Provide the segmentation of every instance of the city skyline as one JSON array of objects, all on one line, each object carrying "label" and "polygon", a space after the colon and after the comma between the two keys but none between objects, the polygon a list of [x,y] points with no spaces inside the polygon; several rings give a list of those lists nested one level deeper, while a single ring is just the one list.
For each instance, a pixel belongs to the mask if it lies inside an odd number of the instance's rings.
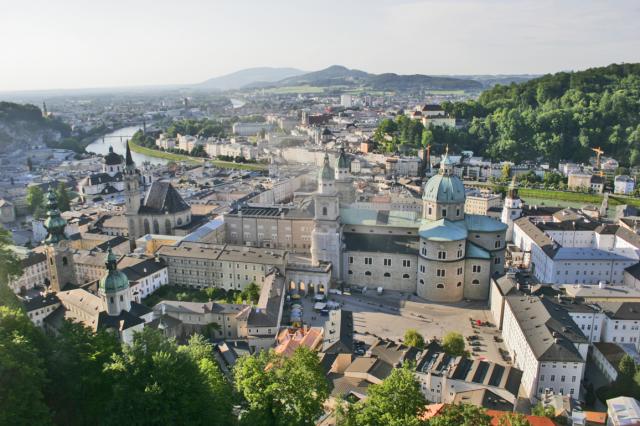
[{"label": "city skyline", "polygon": [[373,73],[393,72],[403,74],[452,75],[477,74],[543,74],[640,60],[640,31],[636,24],[640,15],[640,6],[631,1],[607,2],[504,1],[500,0],[447,2],[440,0],[392,2],[385,0],[370,2],[335,3],[321,9],[302,7],[288,0],[267,4],[251,1],[241,3],[189,1],[178,10],[169,2],[112,2],[108,5],[84,3],[72,0],[62,6],[41,2],[34,8],[12,3],[0,17],[0,36],[13,42],[4,46],[4,60],[12,66],[0,68],[0,91],[8,91],[192,84],[243,69],[260,66],[291,67],[312,71],[339,64]]}]

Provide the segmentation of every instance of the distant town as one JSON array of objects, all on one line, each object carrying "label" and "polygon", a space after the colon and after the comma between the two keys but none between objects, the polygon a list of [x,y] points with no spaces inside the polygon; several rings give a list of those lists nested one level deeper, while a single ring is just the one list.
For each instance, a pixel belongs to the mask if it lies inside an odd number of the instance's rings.
[{"label": "distant town", "polygon": [[[564,75],[425,79],[392,78],[339,67],[238,87],[194,87],[111,93],[19,94],[0,104],[0,221],[4,227],[2,304],[16,309],[0,311],[0,338],[8,340],[13,326],[31,340],[32,368],[45,390],[23,396],[49,401],[31,424],[72,424],[137,422],[153,386],[171,402],[170,415],[193,416],[200,410],[212,424],[379,424],[383,401],[407,400],[390,409],[392,424],[627,425],[640,423],[640,239],[640,147],[639,66],[631,64],[576,72],[570,82]],[[205,389],[189,415],[179,398],[178,374]],[[73,399],[103,386],[111,405]],[[192,424],[179,417],[158,417],[155,424]],[[617,75],[599,86],[590,83],[593,75]],[[64,397],[47,388],[59,375]],[[28,321],[18,327],[11,318],[21,312]],[[171,359],[163,364],[158,353]]]}]

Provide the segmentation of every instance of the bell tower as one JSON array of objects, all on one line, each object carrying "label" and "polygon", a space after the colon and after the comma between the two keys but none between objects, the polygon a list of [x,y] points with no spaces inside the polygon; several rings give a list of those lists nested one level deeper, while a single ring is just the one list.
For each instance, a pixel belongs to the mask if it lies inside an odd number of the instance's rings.
[{"label": "bell tower", "polygon": [[141,203],[140,194],[140,177],[133,161],[129,145],[129,140],[126,143],[126,152],[124,176],[125,216],[127,220],[128,232],[128,237],[131,251],[135,250],[135,240],[141,236],[141,229],[138,215]]},{"label": "bell tower", "polygon": [[330,262],[332,265],[332,279],[341,279],[341,266],[342,238],[339,220],[339,201],[337,192],[335,186],[334,172],[329,163],[329,156],[325,154],[323,165],[318,176],[318,189],[314,197],[314,227],[311,234],[311,246],[312,264],[318,265],[322,262]]},{"label": "bell tower", "polygon": [[47,236],[44,241],[48,265],[50,272],[50,280],[49,289],[55,292],[59,292],[68,284],[76,284],[75,270],[73,260],[73,251],[65,234],[66,222],[58,209],[56,196],[51,187],[47,195],[47,216],[43,224],[47,232]]},{"label": "bell tower", "polygon": [[514,176],[510,185],[509,186],[504,202],[504,204],[501,216],[501,221],[507,225],[506,237],[506,241],[512,241],[513,237],[513,226],[514,220],[522,216],[522,201],[519,196]]},{"label": "bell tower", "polygon": [[100,279],[98,289],[99,294],[105,303],[108,315],[113,316],[117,316],[123,311],[130,311],[131,307],[131,291],[129,285],[129,281],[126,275],[117,269],[117,259],[109,246],[106,264],[107,271],[104,276]]}]

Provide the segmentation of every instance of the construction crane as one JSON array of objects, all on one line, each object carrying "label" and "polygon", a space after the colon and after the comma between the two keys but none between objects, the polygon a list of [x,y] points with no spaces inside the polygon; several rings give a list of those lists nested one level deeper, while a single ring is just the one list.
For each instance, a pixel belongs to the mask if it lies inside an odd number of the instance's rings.
[{"label": "construction crane", "polygon": [[601,155],[605,152],[599,147],[595,148],[592,148],[590,149],[596,153],[596,168],[599,169],[600,169],[600,159]]}]

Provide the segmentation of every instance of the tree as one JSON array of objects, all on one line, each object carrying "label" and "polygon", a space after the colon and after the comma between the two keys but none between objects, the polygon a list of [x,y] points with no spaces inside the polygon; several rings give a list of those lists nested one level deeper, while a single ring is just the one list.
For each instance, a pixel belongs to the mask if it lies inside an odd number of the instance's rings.
[{"label": "tree", "polygon": [[43,215],[45,210],[44,203],[44,194],[41,188],[37,185],[33,185],[28,187],[27,191],[26,200],[29,212],[36,218],[41,218]]},{"label": "tree", "polygon": [[620,359],[618,367],[619,372],[618,377],[616,381],[616,386],[619,390],[622,395],[631,393],[635,391],[634,387],[634,378],[637,371],[637,367],[633,359],[630,355],[626,354]]},{"label": "tree", "polygon": [[[110,400],[112,384],[109,380],[109,376],[103,374],[104,365],[110,361],[113,355],[121,353],[121,346],[117,335],[101,330],[95,332],[78,323],[67,322],[61,328],[55,339],[51,339],[50,348],[47,353],[46,362],[50,380],[46,388],[47,400],[55,415],[55,419],[57,424],[74,425],[98,424],[105,415],[106,402]],[[76,401],[82,401],[81,405]]]},{"label": "tree", "polygon": [[46,371],[43,364],[41,351],[42,347],[43,337],[22,311],[0,306],[0,424],[6,425],[21,424],[32,424],[45,425],[51,423],[50,413],[45,403],[42,390],[46,381]]},{"label": "tree", "polygon": [[22,276],[22,268],[21,263],[15,253],[10,247],[13,243],[9,231],[0,225],[0,306],[3,305],[21,309],[22,305],[16,297],[14,293],[9,287],[9,279]]},{"label": "tree", "polygon": [[509,163],[505,163],[502,167],[501,174],[501,180],[504,181],[508,181],[510,178],[511,170],[511,166]]},{"label": "tree", "polygon": [[448,405],[438,414],[440,415],[431,418],[428,423],[429,426],[489,426],[491,423],[491,417],[487,415],[484,409],[470,404],[451,404],[453,405]]},{"label": "tree", "polygon": [[498,426],[531,426],[530,422],[527,419],[523,414],[515,412],[509,412],[501,415],[498,421]]},{"label": "tree", "polygon": [[258,302],[260,295],[260,287],[256,283],[252,282],[240,293],[239,298],[243,301],[247,300],[254,304]]},{"label": "tree", "polygon": [[339,424],[358,426],[397,425],[421,425],[419,418],[425,407],[426,401],[420,389],[420,385],[409,368],[404,367],[392,370],[391,374],[379,384],[368,386],[368,398],[351,406],[341,407],[338,414],[339,418]]},{"label": "tree", "polygon": [[227,416],[219,417],[221,408],[217,405],[223,396],[213,394],[213,389],[217,389],[217,384],[212,382],[212,372],[207,362],[201,364],[193,359],[200,359],[201,348],[179,350],[174,340],[169,340],[156,330],[145,327],[140,333],[136,334],[130,346],[125,346],[122,354],[113,356],[111,362],[104,367],[108,380],[113,384],[111,388],[112,396],[108,404],[102,424],[115,425],[127,424],[134,418],[141,424],[184,424],[195,425],[226,424]]},{"label": "tree", "polygon": [[447,354],[454,356],[460,356],[464,355],[465,351],[465,344],[463,336],[459,333],[455,332],[449,332],[444,336],[443,341],[443,348]]},{"label": "tree", "polygon": [[70,210],[70,206],[71,200],[68,190],[63,182],[59,182],[59,183],[55,191],[56,195],[58,208],[61,212],[65,212]]},{"label": "tree", "polygon": [[541,403],[543,402],[539,402],[534,406],[532,407],[531,411],[533,415],[542,417],[546,417],[552,419],[555,417],[555,409],[551,406],[545,406]]},{"label": "tree", "polygon": [[328,383],[322,370],[316,353],[304,347],[299,347],[291,358],[284,358],[271,351],[264,351],[256,355],[241,357],[234,368],[235,387],[247,402],[249,412],[243,416],[243,423],[255,425],[313,425],[323,411],[323,403],[329,395]]},{"label": "tree", "polygon": [[423,336],[414,329],[406,329],[404,336],[404,344],[413,347],[420,349],[424,349],[425,342]]}]

